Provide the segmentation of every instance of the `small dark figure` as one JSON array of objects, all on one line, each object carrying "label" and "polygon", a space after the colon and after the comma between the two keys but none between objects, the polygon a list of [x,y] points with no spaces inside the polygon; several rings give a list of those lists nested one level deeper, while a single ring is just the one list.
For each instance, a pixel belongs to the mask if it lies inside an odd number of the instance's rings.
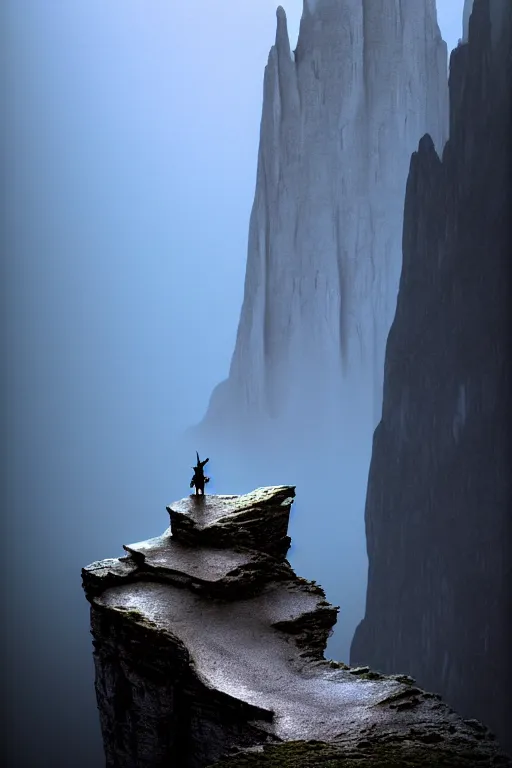
[{"label": "small dark figure", "polygon": [[195,487],[195,495],[204,494],[204,486],[208,483],[210,478],[204,475],[204,466],[209,460],[209,458],[203,461],[200,461],[199,456],[196,450],[197,465],[193,467],[194,474],[190,483],[190,488]]}]

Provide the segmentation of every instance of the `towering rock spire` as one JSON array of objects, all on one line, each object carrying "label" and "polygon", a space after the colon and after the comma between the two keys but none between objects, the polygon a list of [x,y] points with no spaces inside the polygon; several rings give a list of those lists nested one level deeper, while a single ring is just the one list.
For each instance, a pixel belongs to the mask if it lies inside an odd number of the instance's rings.
[{"label": "towering rock spire", "polygon": [[469,34],[469,21],[473,6],[473,0],[464,0],[463,17],[463,42],[467,42]]},{"label": "towering rock spire", "polygon": [[483,717],[512,754],[510,715],[512,709],[511,534],[511,449],[512,387],[510,302],[512,237],[510,228],[512,144],[512,6],[509,0],[475,0],[469,28],[469,42],[452,51],[450,71],[450,136],[441,162],[427,135],[412,158],[405,205],[404,260],[396,313],[387,344],[383,415],[375,433],[366,504],[366,525],[370,566],[365,617],[357,629],[352,646],[351,662],[372,664],[381,671],[401,669],[435,690],[467,717]]},{"label": "towering rock spire", "polygon": [[263,106],[255,197],[250,223],[244,300],[229,379],[212,403],[213,409],[230,410],[234,401],[239,412],[260,416],[279,416],[308,399],[328,390],[328,409],[348,391],[368,389],[373,426],[380,416],[382,368],[386,335],[393,316],[401,264],[402,209],[409,158],[420,136],[428,130],[441,151],[447,132],[446,46],[438,30],[434,0],[413,0],[398,4],[391,0],[306,0],[295,57],[291,55],[284,9],[277,9],[277,32],[265,72]]},{"label": "towering rock spire", "polygon": [[[395,309],[402,258],[403,203],[410,156],[427,130],[441,152],[448,131],[447,51],[438,29],[434,0],[322,0],[305,4],[297,46],[292,57],[283,8],[277,10],[277,35],[266,65],[255,195],[250,221],[244,301],[228,380],[217,387],[191,450],[205,441],[231,488],[235,475],[241,489],[264,482],[271,485],[280,478],[299,475],[303,508],[320,509],[319,527],[310,533],[298,516],[294,539],[299,550],[325,565],[320,575],[343,605],[343,618],[333,640],[335,653],[346,656],[355,627],[363,614],[367,569],[363,517],[373,431],[380,417],[385,343]],[[336,538],[324,535],[335,513],[344,535]]]}]

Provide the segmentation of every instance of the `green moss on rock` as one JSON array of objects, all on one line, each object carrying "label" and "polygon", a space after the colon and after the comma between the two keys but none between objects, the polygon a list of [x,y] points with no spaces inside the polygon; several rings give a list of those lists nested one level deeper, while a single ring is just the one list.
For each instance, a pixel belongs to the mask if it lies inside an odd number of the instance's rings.
[{"label": "green moss on rock", "polygon": [[424,740],[413,741],[405,737],[394,743],[363,739],[354,747],[345,748],[323,742],[291,742],[265,747],[261,752],[247,752],[216,763],[210,768],[472,768],[503,765],[508,763],[495,762],[483,753],[479,755],[461,745],[460,749],[453,746],[443,747],[441,734],[434,739],[432,734],[425,734]]},{"label": "green moss on rock", "polygon": [[339,763],[339,748],[322,742],[289,742],[280,745],[265,747],[262,752],[246,753],[215,764],[214,768],[299,768],[309,768],[309,766],[321,766],[325,768],[335,768]]},{"label": "green moss on rock", "polygon": [[158,628],[157,624],[146,616],[143,612],[135,608],[127,608],[122,606],[118,606],[114,609],[120,613],[123,618],[130,620],[160,633],[164,633],[165,630]]},{"label": "green moss on rock", "polygon": [[343,662],[334,660],[328,660],[327,665],[331,668],[335,669],[350,670],[350,667]]}]

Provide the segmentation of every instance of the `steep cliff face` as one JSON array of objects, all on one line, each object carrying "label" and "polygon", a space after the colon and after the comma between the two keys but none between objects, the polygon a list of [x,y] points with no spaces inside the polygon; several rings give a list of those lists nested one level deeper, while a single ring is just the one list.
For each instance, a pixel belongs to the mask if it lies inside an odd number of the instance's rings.
[{"label": "steep cliff face", "polygon": [[473,0],[464,0],[463,13],[463,35],[462,42],[468,42],[469,28],[469,21],[471,14],[473,6]]},{"label": "steep cliff face", "polygon": [[410,155],[424,131],[429,131],[441,150],[447,135],[447,55],[436,21],[435,0],[362,0],[319,0],[305,3],[297,49],[291,54],[284,9],[277,10],[277,32],[265,72],[263,106],[255,197],[250,222],[244,302],[228,381],[220,385],[213,395],[205,423],[226,423],[233,414],[238,424],[245,416],[259,424],[263,418],[302,414],[312,399],[317,418],[321,412],[331,421],[342,403],[351,401],[351,410],[361,394],[373,429],[380,416],[383,361],[386,336],[395,310],[400,267],[403,199]]},{"label": "steep cliff face", "polygon": [[[331,642],[336,654],[346,659],[354,630],[363,615],[367,571],[363,517],[373,431],[381,415],[383,362],[386,336],[395,310],[400,268],[404,193],[410,157],[424,131],[430,131],[441,149],[447,136],[448,117],[446,48],[437,25],[434,0],[321,0],[305,3],[296,51],[290,52],[284,9],[278,9],[276,41],[266,66],[255,197],[250,223],[244,300],[229,377],[213,393],[208,411],[187,450],[203,445],[216,462],[216,478],[222,488],[232,488],[235,477],[241,492],[257,483],[273,484],[287,476],[300,477],[300,505],[318,508],[321,519],[313,532],[299,513],[293,518],[294,558],[307,549],[308,555],[297,567],[318,563],[318,575],[342,605],[343,619]],[[343,533],[335,538],[324,535],[335,514]],[[332,495],[336,487],[343,490],[343,508],[333,513]]]},{"label": "steep cliff face", "polygon": [[406,197],[403,242],[403,265],[397,308],[387,345],[382,419],[375,432],[366,506],[369,576],[365,617],[354,637],[351,654],[352,663],[369,663],[382,671],[402,669],[444,697],[467,716],[483,717],[511,751],[510,714],[512,710],[511,633],[511,415],[510,231],[511,191],[511,93],[512,7],[509,0],[475,0],[469,27],[469,42],[452,53],[450,76],[450,137],[440,161],[429,136],[424,137],[412,158]]},{"label": "steep cliff face", "polygon": [[[431,765],[502,767],[512,766],[480,723],[462,720],[436,697],[416,687],[413,680],[401,675],[384,677],[366,667],[354,668],[324,659],[324,648],[338,613],[319,586],[298,577],[284,558],[290,543],[287,533],[289,514],[295,491],[293,487],[263,488],[245,496],[190,497],[168,507],[171,527],[160,537],[124,547],[128,556],[94,563],[82,571],[84,588],[91,607],[97,697],[108,768],[202,768],[231,755],[235,765],[265,765],[294,766],[315,765],[349,766],[364,763],[382,767]],[[273,744],[278,752],[258,751]],[[301,743],[314,739],[316,745]]]}]

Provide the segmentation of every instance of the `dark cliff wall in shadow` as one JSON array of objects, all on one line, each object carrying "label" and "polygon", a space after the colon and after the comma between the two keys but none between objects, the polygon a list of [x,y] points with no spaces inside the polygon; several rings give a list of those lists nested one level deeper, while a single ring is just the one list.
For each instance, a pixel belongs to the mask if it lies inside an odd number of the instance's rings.
[{"label": "dark cliff wall in shadow", "polygon": [[421,685],[438,692],[465,716],[481,718],[512,752],[509,718],[512,710],[511,647],[511,441],[510,249],[511,179],[511,5],[510,0],[475,0],[468,42],[452,52],[450,78],[450,138],[440,161],[427,135],[412,158],[406,193],[403,241],[403,265],[396,315],[387,341],[383,417],[375,432],[365,512],[369,567],[366,614],[354,635],[350,663],[367,663],[382,671],[410,673]]}]

